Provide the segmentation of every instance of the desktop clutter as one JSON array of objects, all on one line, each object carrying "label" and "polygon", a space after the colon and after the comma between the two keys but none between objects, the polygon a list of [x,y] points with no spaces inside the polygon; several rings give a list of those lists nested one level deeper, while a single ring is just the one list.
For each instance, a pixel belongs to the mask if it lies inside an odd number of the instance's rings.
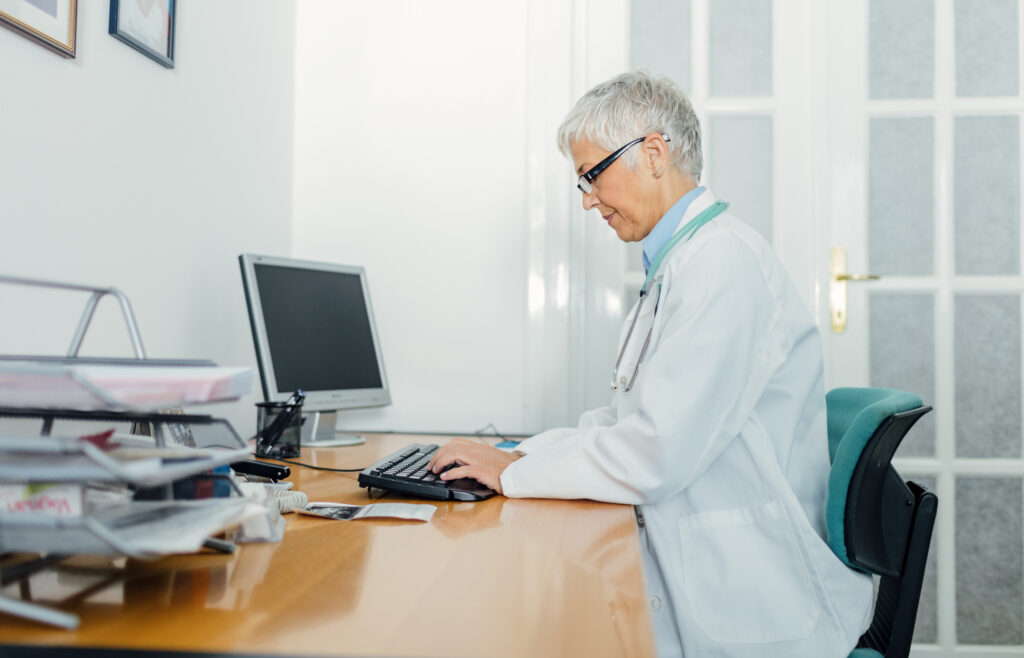
[{"label": "desktop clutter", "polygon": [[[253,369],[222,367],[205,360],[147,359],[129,301],[120,290],[1,276],[0,284],[41,287],[92,293],[66,356],[0,356],[0,575],[5,585],[24,579],[74,555],[123,556],[148,560],[211,549],[222,553],[235,552],[237,542],[280,541],[286,525],[281,513],[293,511],[331,519],[352,520],[383,516],[429,522],[435,510],[433,505],[375,504],[361,506],[311,502],[287,482],[288,467],[249,459],[254,450],[225,419],[182,411],[190,405],[237,400],[253,390]],[[261,431],[255,454],[276,459],[298,456],[304,396],[301,391],[285,402],[262,403],[257,407]],[[120,306],[136,358],[90,358],[77,356],[98,302],[106,295],[115,298]],[[66,629],[79,627],[76,615],[0,592],[0,612]]]},{"label": "desktop clutter", "polygon": [[[292,512],[340,520],[349,520],[369,518],[389,518],[420,521],[429,521],[436,510],[435,506],[398,503],[376,503],[363,506],[330,502],[310,502],[305,492],[291,491],[292,482],[281,482],[290,475],[290,467],[254,460],[243,460],[231,464],[232,470],[246,479],[247,484],[263,485],[269,506],[282,514]],[[286,401],[257,403],[258,417],[255,455],[261,457],[282,460],[286,457],[300,457],[301,413],[305,394],[300,389]]]}]

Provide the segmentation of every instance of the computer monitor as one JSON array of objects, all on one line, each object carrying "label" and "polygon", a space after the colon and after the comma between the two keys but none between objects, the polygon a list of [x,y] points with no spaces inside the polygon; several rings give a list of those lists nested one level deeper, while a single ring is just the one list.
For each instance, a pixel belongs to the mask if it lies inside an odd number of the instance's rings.
[{"label": "computer monitor", "polygon": [[388,405],[391,401],[364,269],[359,267],[249,254],[241,254],[239,260],[264,397],[268,401],[284,400],[300,388],[306,395],[303,407],[302,444],[311,446],[352,445],[364,441],[359,435],[336,434],[335,426],[338,410]]}]

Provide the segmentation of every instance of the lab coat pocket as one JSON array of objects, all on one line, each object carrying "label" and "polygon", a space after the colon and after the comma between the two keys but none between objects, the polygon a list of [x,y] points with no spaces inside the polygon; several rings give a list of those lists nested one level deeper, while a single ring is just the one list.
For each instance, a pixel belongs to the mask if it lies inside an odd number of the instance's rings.
[{"label": "lab coat pocket", "polygon": [[803,639],[811,634],[821,611],[806,562],[781,501],[777,500],[767,504],[698,514],[683,518],[679,522],[685,594],[695,622],[713,640],[720,643],[760,643]]}]

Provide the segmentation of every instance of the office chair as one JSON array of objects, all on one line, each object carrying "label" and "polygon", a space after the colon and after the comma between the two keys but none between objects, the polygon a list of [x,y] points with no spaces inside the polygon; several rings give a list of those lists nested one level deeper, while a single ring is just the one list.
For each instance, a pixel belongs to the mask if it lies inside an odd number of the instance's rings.
[{"label": "office chair", "polygon": [[826,520],[829,545],[839,558],[852,568],[881,577],[872,623],[849,658],[906,658],[909,653],[937,506],[937,495],[912,482],[904,482],[891,464],[893,454],[912,425],[930,410],[918,397],[898,390],[878,388],[837,388],[826,394],[829,451],[832,464],[827,493]]}]

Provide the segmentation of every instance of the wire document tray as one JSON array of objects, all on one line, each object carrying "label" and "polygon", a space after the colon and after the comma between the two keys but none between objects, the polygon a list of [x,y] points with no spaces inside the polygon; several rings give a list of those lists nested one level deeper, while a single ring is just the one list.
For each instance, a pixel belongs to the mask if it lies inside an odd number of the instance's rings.
[{"label": "wire document tray", "polygon": [[172,554],[196,552],[203,547],[208,537],[238,523],[250,502],[242,496],[191,501],[136,501],[106,508],[88,516],[66,518],[37,515],[13,516],[0,513],[0,552],[68,553],[100,555],[124,555],[144,559]]},{"label": "wire document tray", "polygon": [[[226,420],[166,410],[171,407],[235,399],[251,391],[252,370],[248,368],[220,368],[208,360],[148,360],[128,298],[117,289],[43,281],[0,275],[0,283],[91,293],[65,356],[0,355],[0,558],[15,551],[38,555],[36,559],[0,568],[2,584],[19,581],[75,553],[153,558],[170,554],[195,552],[205,546],[231,552],[234,544],[212,537],[258,512],[227,473],[227,465],[246,457],[252,451]],[[118,300],[135,358],[81,358],[77,356],[98,304],[107,295]],[[67,629],[77,628],[77,616],[35,603],[23,593],[21,599],[0,596],[0,611]]]},{"label": "wire document tray", "polygon": [[[47,482],[79,482],[90,481],[125,482],[138,487],[153,487],[197,474],[245,458],[252,451],[226,420],[201,415],[35,410],[0,408],[0,481]],[[100,434],[106,436],[108,451],[79,437]],[[139,436],[140,427],[152,434]]]}]

